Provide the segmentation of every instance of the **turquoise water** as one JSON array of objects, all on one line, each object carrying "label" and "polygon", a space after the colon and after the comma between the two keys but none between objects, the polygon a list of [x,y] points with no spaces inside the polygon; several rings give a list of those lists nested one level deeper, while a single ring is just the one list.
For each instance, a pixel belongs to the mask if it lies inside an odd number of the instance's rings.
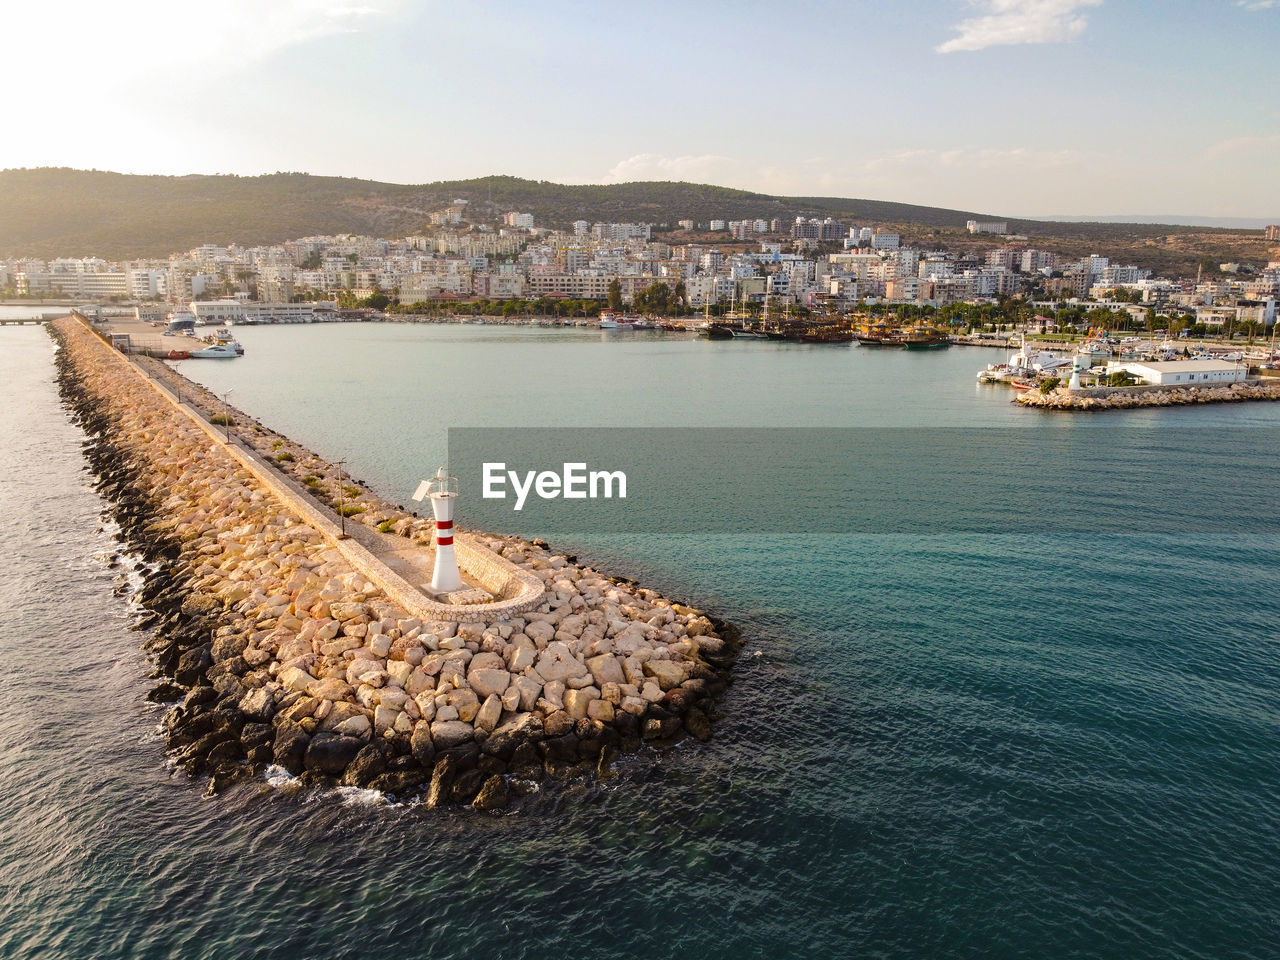
[{"label": "turquoise water", "polygon": [[[0,486],[6,508],[0,639],[0,956],[401,956],[1008,957],[1272,957],[1280,953],[1280,749],[1278,745],[1280,546],[1262,492],[1272,479],[1215,452],[1215,435],[1265,457],[1280,410],[1268,405],[1142,411],[1121,419],[1061,419],[1019,411],[972,375],[993,357],[976,349],[923,354],[503,328],[351,325],[244,329],[245,359],[181,366],[249,411],[398,499],[443,452],[443,426],[872,426],[1086,431],[1093,448],[1110,452],[1154,431],[1204,428],[1205,444],[1172,443],[1170,458],[1093,472],[1088,465],[1048,465],[1033,494],[1065,503],[1133,499],[1133,523],[1093,529],[1084,506],[1079,537],[1036,528],[1011,504],[1008,524],[985,532],[814,534],[611,535],[554,544],[718,610],[749,637],[712,741],[629,760],[615,780],[550,794],[537,814],[488,820],[386,805],[353,793],[290,799],[248,788],[206,801],[200,785],[165,770],[127,595],[78,452],[79,435],[58,408],[46,335],[34,329],[0,331],[4,402]],[[1156,473],[1195,478],[1174,502],[1142,502]]]}]

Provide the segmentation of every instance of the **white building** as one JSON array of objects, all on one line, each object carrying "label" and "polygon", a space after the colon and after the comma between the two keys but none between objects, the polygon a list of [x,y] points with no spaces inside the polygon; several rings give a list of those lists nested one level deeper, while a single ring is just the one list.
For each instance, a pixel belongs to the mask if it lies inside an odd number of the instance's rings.
[{"label": "white building", "polygon": [[1123,370],[1151,385],[1195,386],[1238,382],[1246,379],[1247,369],[1245,365],[1226,361],[1205,359],[1194,360],[1151,362],[1109,362],[1107,366],[1108,373]]},{"label": "white building", "polygon": [[967,223],[967,229],[970,234],[981,234],[986,233],[990,234],[1005,235],[1008,231],[1008,226],[1007,222],[982,221],[970,220]]}]

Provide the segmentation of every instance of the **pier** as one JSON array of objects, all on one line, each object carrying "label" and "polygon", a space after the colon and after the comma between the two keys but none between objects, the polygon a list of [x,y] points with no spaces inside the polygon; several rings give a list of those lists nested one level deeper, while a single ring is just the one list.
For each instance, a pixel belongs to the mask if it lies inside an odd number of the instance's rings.
[{"label": "pier", "polygon": [[712,734],[708,711],[727,683],[738,640],[732,628],[691,608],[552,552],[546,544],[487,534],[456,534],[453,544],[467,584],[489,592],[489,603],[442,603],[420,589],[430,570],[433,523],[385,502],[315,454],[235,410],[156,359],[125,357],[98,327],[77,316],[54,324],[62,392],[91,438],[87,454],[127,541],[150,568],[139,596],[156,631],[145,643],[165,677],[151,698],[172,705],[163,724],[175,764],[195,776],[209,775],[210,791],[281,766],[301,784],[362,786],[397,795],[421,794],[425,807],[464,803],[477,811],[498,810],[537,790],[536,780],[608,773],[618,753]]}]

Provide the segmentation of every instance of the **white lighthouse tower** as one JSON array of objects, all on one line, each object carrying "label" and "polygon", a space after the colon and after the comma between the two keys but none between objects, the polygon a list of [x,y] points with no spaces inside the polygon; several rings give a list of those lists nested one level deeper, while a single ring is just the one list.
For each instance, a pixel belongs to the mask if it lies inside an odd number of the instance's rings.
[{"label": "white lighthouse tower", "polygon": [[430,480],[422,482],[414,495],[414,500],[421,500],[425,496],[430,498],[436,526],[435,533],[435,556],[433,574],[430,586],[431,590],[438,594],[448,593],[464,589],[453,547],[453,515],[454,503],[458,496],[458,480],[449,475],[444,467],[440,467]]},{"label": "white lighthouse tower", "polygon": [[1081,363],[1079,355],[1076,355],[1073,360],[1072,373],[1068,386],[1068,390],[1073,391],[1077,391],[1081,389],[1080,372]]}]

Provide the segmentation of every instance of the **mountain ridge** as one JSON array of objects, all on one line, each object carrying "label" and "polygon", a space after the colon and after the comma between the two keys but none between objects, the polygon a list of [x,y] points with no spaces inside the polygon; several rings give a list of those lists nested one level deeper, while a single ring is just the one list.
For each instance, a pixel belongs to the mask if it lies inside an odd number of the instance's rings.
[{"label": "mountain ridge", "polygon": [[968,219],[1007,221],[1012,232],[1055,236],[1082,243],[1142,239],[1187,232],[1212,233],[1212,228],[1152,224],[1040,221],[893,201],[835,197],[786,197],[684,181],[642,181],[605,185],[571,185],[499,175],[419,184],[397,184],[365,179],[284,172],[248,177],[226,174],[144,175],[55,167],[0,170],[0,256],[98,256],[114,260],[165,256],[206,242],[264,245],[310,235],[346,233],[393,237],[416,233],[428,224],[429,214],[461,198],[489,219],[509,210],[532,213],[540,225],[566,227],[575,220],[651,222],[673,226],[679,220],[779,218],[786,222],[797,216],[831,216],[849,223],[904,229],[926,244],[930,236],[961,234]]}]

